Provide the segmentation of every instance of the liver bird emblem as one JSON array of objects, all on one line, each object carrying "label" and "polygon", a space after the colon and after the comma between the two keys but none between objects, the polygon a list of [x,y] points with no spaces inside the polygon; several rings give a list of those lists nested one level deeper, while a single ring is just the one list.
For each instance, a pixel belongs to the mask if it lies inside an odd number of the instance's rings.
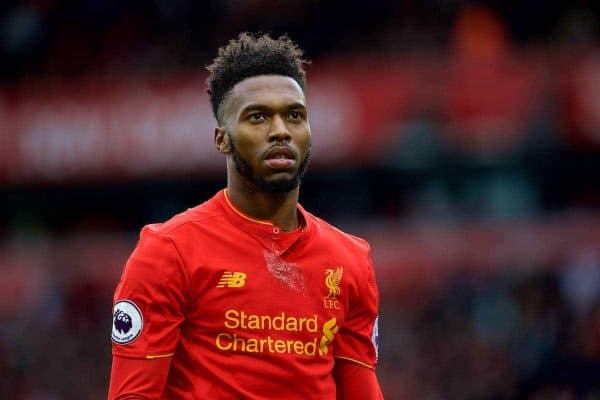
[{"label": "liver bird emblem", "polygon": [[333,299],[337,297],[340,293],[339,285],[341,281],[343,273],[343,269],[340,265],[335,271],[332,269],[327,269],[325,272],[326,276],[325,283],[329,291],[328,298]]}]

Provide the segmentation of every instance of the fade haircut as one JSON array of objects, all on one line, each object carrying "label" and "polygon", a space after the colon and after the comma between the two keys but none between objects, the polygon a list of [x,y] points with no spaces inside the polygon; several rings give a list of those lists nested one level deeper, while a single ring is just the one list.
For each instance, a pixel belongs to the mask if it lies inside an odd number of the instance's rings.
[{"label": "fade haircut", "polygon": [[227,45],[219,48],[218,55],[207,68],[209,74],[206,82],[207,90],[215,117],[219,123],[223,123],[220,107],[234,86],[239,82],[247,78],[260,75],[281,75],[290,77],[296,81],[304,92],[305,86],[305,73],[304,66],[310,62],[302,58],[304,52],[290,38],[284,35],[276,39],[271,38],[268,34],[258,35],[245,32],[240,34],[238,38],[230,40]]}]

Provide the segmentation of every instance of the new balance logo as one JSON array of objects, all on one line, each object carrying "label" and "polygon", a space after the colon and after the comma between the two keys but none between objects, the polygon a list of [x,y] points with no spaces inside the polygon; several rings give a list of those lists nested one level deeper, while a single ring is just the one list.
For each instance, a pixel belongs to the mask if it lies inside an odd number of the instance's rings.
[{"label": "new balance logo", "polygon": [[231,272],[225,271],[216,287],[219,288],[227,287],[232,288],[236,288],[243,287],[246,282],[246,274],[242,272]]}]

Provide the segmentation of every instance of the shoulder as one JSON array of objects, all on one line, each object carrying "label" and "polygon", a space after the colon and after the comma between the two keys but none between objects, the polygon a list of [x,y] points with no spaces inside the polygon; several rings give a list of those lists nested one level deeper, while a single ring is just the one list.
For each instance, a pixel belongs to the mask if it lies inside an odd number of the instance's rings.
[{"label": "shoulder", "polygon": [[369,243],[364,239],[358,236],[345,232],[337,227],[318,217],[308,212],[305,212],[305,216],[313,226],[313,229],[318,237],[329,244],[334,243],[355,255],[358,254],[368,256],[371,249]]},{"label": "shoulder", "polygon": [[312,239],[319,252],[324,252],[331,261],[343,268],[344,281],[347,288],[350,301],[353,307],[366,302],[378,303],[378,292],[375,280],[375,272],[371,257],[371,247],[365,239],[345,232],[329,223],[308,213],[312,227]]},{"label": "shoulder", "polygon": [[179,241],[182,238],[187,237],[190,233],[208,229],[210,225],[223,218],[223,213],[219,205],[212,199],[211,199],[195,207],[186,210],[161,223],[154,223],[146,225],[142,228],[140,235],[140,240],[147,236],[152,237],[159,237],[175,242]]},{"label": "shoulder", "polygon": [[219,207],[210,200],[196,207],[188,209],[174,216],[165,222],[149,224],[142,228],[136,246],[129,258],[129,264],[143,264],[146,270],[151,268],[169,271],[175,271],[165,267],[171,265],[184,270],[189,266],[190,258],[203,248],[204,239],[210,236],[216,223],[222,223],[222,213],[219,213]]}]

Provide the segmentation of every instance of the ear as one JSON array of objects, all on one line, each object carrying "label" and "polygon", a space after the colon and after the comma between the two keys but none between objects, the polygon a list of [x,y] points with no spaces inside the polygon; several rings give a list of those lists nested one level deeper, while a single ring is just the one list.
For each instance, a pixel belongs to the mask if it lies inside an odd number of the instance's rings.
[{"label": "ear", "polygon": [[230,152],[229,136],[226,133],[225,128],[221,127],[216,127],[214,133],[214,142],[216,146],[218,151],[223,154],[229,154]]}]

